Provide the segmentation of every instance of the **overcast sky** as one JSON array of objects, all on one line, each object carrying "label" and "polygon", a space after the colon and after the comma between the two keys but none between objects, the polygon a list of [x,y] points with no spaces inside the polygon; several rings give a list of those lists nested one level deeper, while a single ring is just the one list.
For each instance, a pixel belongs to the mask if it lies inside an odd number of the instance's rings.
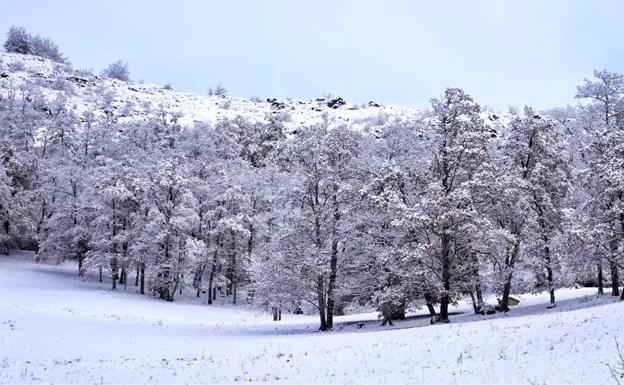
[{"label": "overcast sky", "polygon": [[161,84],[171,83],[175,88],[202,93],[221,80],[233,96],[289,97],[308,99],[330,92],[356,102],[372,100],[411,106],[423,106],[449,86],[461,86],[482,104],[504,110],[508,105],[531,104],[541,109],[573,102],[575,87],[597,67],[624,73],[624,1],[530,0],[522,1],[354,1],[253,1],[93,1],[37,2],[0,0],[0,31],[7,31],[10,25],[23,25],[29,32],[52,38],[76,68],[92,68],[98,71],[116,59],[128,60],[133,78]]}]

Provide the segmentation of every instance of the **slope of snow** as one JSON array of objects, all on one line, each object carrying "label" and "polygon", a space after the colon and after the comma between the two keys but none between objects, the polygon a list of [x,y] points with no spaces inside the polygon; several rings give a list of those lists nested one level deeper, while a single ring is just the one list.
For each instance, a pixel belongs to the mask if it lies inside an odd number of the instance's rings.
[{"label": "slope of snow", "polygon": [[[348,328],[348,321],[374,318],[374,314],[339,317],[343,331],[316,333],[316,317],[287,315],[282,323],[273,323],[265,312],[225,306],[213,307],[185,302],[169,303],[134,294],[130,285],[127,293],[109,291],[107,285],[75,277],[75,266],[55,266],[33,263],[29,254],[18,254],[13,257],[0,257],[0,383],[224,383],[247,382],[296,383],[481,383],[610,383],[611,379],[607,364],[616,364],[614,336],[624,341],[621,323],[624,312],[624,304],[615,303],[569,311],[546,312],[528,317],[510,316],[473,322],[464,315],[457,315],[452,324],[403,329],[400,322],[394,329]],[[579,307],[591,299],[589,290],[566,290],[558,293]],[[546,296],[523,296],[519,309],[545,305]],[[603,302],[609,302],[611,297],[603,297]]]},{"label": "slope of snow", "polygon": [[[307,101],[294,99],[280,100],[268,96],[264,98],[248,98],[199,95],[172,89],[166,89],[160,85],[121,81],[102,77],[90,71],[80,70],[36,56],[0,52],[0,97],[6,97],[13,89],[20,96],[19,90],[27,85],[41,92],[47,100],[52,101],[62,97],[67,108],[80,115],[86,112],[102,115],[112,111],[115,120],[120,122],[142,120],[159,116],[164,112],[174,117],[183,127],[198,123],[214,124],[225,119],[233,119],[240,116],[251,122],[265,122],[272,116],[279,116],[288,131],[321,123],[325,116],[334,125],[347,124],[364,132],[377,132],[385,126],[397,123],[410,124],[423,120],[424,111],[418,108],[388,105],[371,101],[359,105],[346,101],[344,105],[334,109],[327,105],[333,97],[322,97]],[[510,116],[483,112],[482,116],[486,125],[496,131],[510,122]]]},{"label": "slope of snow", "polygon": [[[185,126],[198,122],[216,123],[220,120],[242,116],[251,121],[266,121],[268,115],[279,114],[288,116],[285,124],[286,128],[292,129],[322,122],[324,113],[335,124],[347,123],[365,130],[372,130],[376,126],[383,125],[389,122],[409,122],[418,118],[421,114],[420,110],[412,108],[386,105],[375,103],[360,105],[348,103],[335,109],[329,107],[327,97],[308,101],[294,100],[274,100],[268,96],[263,99],[253,99],[201,95],[166,89],[161,86],[103,78],[97,75],[75,70],[68,66],[35,56],[0,52],[0,94],[6,94],[11,87],[17,89],[25,83],[35,84],[49,100],[54,100],[59,94],[63,93],[55,83],[59,79],[66,81],[73,95],[66,101],[66,105],[78,113],[88,111],[99,113],[113,109],[120,121],[145,118],[155,116],[161,111],[176,115],[181,125]],[[107,105],[109,97],[111,102]]]}]

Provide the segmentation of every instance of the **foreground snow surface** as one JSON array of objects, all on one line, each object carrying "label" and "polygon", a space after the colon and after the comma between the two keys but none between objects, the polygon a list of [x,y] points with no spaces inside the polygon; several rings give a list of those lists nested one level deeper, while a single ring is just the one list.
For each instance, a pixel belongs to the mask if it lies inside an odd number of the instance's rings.
[{"label": "foreground snow surface", "polygon": [[416,384],[439,383],[531,383],[535,384],[586,383],[612,384],[607,364],[616,364],[614,336],[624,342],[622,327],[624,305],[605,297],[595,304],[592,289],[560,290],[563,305],[553,311],[540,310],[541,314],[529,315],[531,309],[543,309],[544,296],[528,296],[508,316],[498,315],[493,319],[458,314],[449,325],[410,327],[426,325],[426,318],[416,318],[382,330],[372,321],[360,329],[350,322],[375,318],[374,314],[340,316],[338,330],[327,333],[316,332],[316,317],[287,315],[282,323],[273,323],[266,313],[224,306],[211,307],[183,299],[182,303],[167,303],[136,294],[133,285],[124,292],[111,292],[107,285],[75,277],[75,267],[34,264],[26,254],[0,259],[0,383],[226,383],[249,382],[302,383],[407,383]]}]

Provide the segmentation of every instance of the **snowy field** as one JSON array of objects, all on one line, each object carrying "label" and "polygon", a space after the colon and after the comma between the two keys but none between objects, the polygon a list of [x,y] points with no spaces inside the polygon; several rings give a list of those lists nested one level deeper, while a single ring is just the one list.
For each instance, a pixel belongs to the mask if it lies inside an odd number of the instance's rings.
[{"label": "snowy field", "polygon": [[428,326],[428,319],[417,314],[391,328],[379,328],[375,313],[339,317],[335,332],[317,332],[317,317],[288,315],[279,323],[271,322],[268,313],[223,305],[211,307],[186,299],[180,303],[168,303],[136,294],[134,286],[111,293],[107,284],[75,278],[75,266],[56,266],[32,263],[29,253],[0,258],[0,383],[81,383],[98,384],[121,383],[226,383],[249,382],[294,383],[402,383],[421,384],[432,383],[605,384],[614,383],[606,364],[616,364],[614,336],[624,343],[624,305],[607,296],[596,300],[593,289],[558,290],[559,306],[545,311],[546,295],[523,295],[519,306],[508,314],[484,317],[471,315],[467,304],[460,304],[456,309],[452,324]]}]

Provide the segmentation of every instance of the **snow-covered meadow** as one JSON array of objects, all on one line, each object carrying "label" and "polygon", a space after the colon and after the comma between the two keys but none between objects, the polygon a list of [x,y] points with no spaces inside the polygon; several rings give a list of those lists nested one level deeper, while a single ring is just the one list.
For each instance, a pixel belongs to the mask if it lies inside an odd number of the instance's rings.
[{"label": "snow-covered meadow", "polygon": [[[426,318],[396,323],[394,327],[379,328],[375,313],[338,317],[336,331],[317,332],[317,317],[285,314],[283,322],[272,322],[268,313],[243,306],[239,308],[224,305],[208,306],[187,298],[180,302],[169,303],[134,294],[134,286],[114,292],[91,277],[83,280],[75,276],[75,265],[34,264],[31,254],[19,254],[1,258],[0,303],[0,383],[225,383],[248,382],[297,383],[478,383],[559,384],[594,383],[607,384],[613,382],[607,364],[617,365],[614,337],[624,338],[621,326],[624,306],[607,296],[596,302],[593,289],[559,290],[559,308],[545,311],[546,295],[523,295],[519,306],[505,316],[498,313],[496,320],[481,316],[455,315],[451,324],[428,326]],[[544,314],[514,317],[528,308]],[[372,320],[359,329],[354,321]],[[467,306],[460,304],[455,311],[469,311]]]}]

